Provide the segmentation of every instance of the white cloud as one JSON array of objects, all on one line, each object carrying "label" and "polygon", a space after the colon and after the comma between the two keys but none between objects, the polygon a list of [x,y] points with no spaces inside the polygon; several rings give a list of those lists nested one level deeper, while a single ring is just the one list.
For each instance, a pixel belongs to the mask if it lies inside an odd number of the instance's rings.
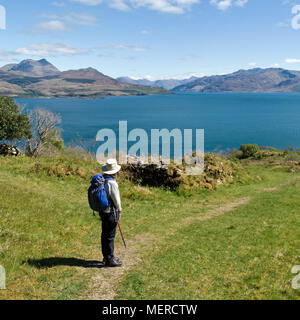
[{"label": "white cloud", "polygon": [[285,63],[292,64],[296,63],[300,63],[300,59],[287,59],[286,58]]},{"label": "white cloud", "polygon": [[251,67],[256,67],[257,65],[257,63],[255,62],[250,62],[248,65]]},{"label": "white cloud", "polygon": [[[119,10],[126,11],[131,9],[143,7],[156,11],[175,14],[182,14],[189,10],[192,6],[201,2],[201,0],[69,0],[69,1],[83,4],[91,6],[95,6],[100,4],[105,3],[112,8]],[[219,10],[225,10],[234,5],[240,7],[244,7],[248,2],[248,0],[208,0],[211,4],[216,6]]]},{"label": "white cloud", "polygon": [[67,31],[71,30],[71,28],[67,26],[62,22],[58,20],[50,20],[52,21],[43,22],[39,23],[35,26],[34,31],[42,32],[49,31]]},{"label": "white cloud", "polygon": [[123,0],[110,0],[109,2],[109,6],[112,8],[123,11],[127,11],[130,10],[129,6],[125,4]]},{"label": "white cloud", "polygon": [[52,5],[58,7],[64,7],[65,5],[65,3],[63,2],[58,2],[54,1],[56,2],[52,2]]},{"label": "white cloud", "polygon": [[[191,8],[191,6],[197,4],[201,2],[201,0],[69,0],[69,1],[81,3],[86,5],[93,6],[105,3],[111,7],[115,9],[126,11],[131,10],[129,9],[144,7],[150,10],[158,11],[168,13],[179,14],[183,14],[187,10]],[[234,5],[242,7],[249,1],[247,0],[209,0],[211,4],[216,6],[219,10],[225,10]]]},{"label": "white cloud", "polygon": [[75,29],[71,27],[70,28],[70,24],[76,25],[87,26],[92,26],[97,25],[97,18],[92,15],[84,13],[74,13],[70,13],[65,15],[60,16],[55,14],[42,14],[41,17],[45,19],[50,19],[47,21],[41,22],[35,25],[29,32],[63,32],[73,30]]},{"label": "white cloud", "polygon": [[95,16],[89,14],[83,13],[79,13],[71,12],[71,13],[64,15],[60,16],[55,14],[42,14],[41,17],[43,18],[55,20],[59,21],[63,21],[68,23],[87,26],[96,25],[98,20]]},{"label": "white cloud", "polygon": [[72,47],[64,44],[46,43],[40,43],[38,44],[33,44],[28,47],[18,48],[14,51],[15,54],[20,55],[25,55],[41,57],[46,57],[60,55],[67,56],[71,56],[79,54],[85,53],[88,51],[85,49],[74,48]]},{"label": "white cloud", "polygon": [[123,11],[126,11],[130,9],[127,5],[124,0],[70,0],[68,1],[75,2],[90,6],[95,6],[100,4],[104,2],[108,2],[106,3],[112,8]]},{"label": "white cloud", "polygon": [[71,13],[61,18],[70,23],[87,26],[94,25],[97,23],[97,19],[96,17],[89,14],[81,13]]},{"label": "white cloud", "polygon": [[236,0],[235,3],[235,5],[242,7],[249,2],[247,1],[249,0]]},{"label": "white cloud", "polygon": [[148,30],[142,30],[140,33],[143,35],[148,35],[152,34],[152,31]]},{"label": "white cloud", "polygon": [[225,11],[226,10],[230,7],[234,5],[240,7],[244,7],[248,2],[248,0],[210,0],[210,2],[211,4],[216,6],[219,10]]},{"label": "white cloud", "polygon": [[93,6],[97,5],[103,2],[103,0],[71,0],[69,1],[81,3],[86,5]]},{"label": "white cloud", "polygon": [[123,50],[140,51],[146,51],[149,49],[146,47],[130,45],[127,45],[120,44],[116,45],[111,45],[99,47],[95,48],[98,49],[115,50]]},{"label": "white cloud", "polygon": [[210,0],[210,3],[213,5],[218,6],[216,7],[220,10],[226,10],[232,5],[232,1],[230,0],[219,0],[221,1],[215,0]]},{"label": "white cloud", "polygon": [[131,1],[131,5],[136,8],[141,7],[145,7],[151,10],[169,13],[180,14],[184,13],[184,8],[183,10],[182,6],[178,5],[172,1],[168,0],[129,0],[130,3]]}]

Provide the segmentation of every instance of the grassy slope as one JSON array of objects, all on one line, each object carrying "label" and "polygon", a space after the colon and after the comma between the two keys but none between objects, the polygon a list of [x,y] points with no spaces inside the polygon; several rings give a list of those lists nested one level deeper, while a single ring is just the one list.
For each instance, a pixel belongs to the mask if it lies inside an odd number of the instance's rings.
[{"label": "grassy slope", "polygon": [[[300,293],[290,287],[292,276],[290,272],[293,265],[300,264],[298,227],[299,222],[300,186],[297,175],[270,168],[252,166],[250,171],[263,178],[261,182],[223,187],[214,192],[201,191],[193,194],[178,194],[158,189],[142,188],[126,183],[121,184],[124,214],[121,222],[127,239],[132,241],[136,235],[151,234],[156,240],[153,248],[145,246],[140,250],[141,263],[127,271],[117,289],[117,298],[149,299],[158,298],[164,299],[233,298],[248,299],[267,298],[286,298],[299,299]],[[0,299],[75,299],[87,297],[91,281],[102,269],[82,268],[86,260],[101,259],[100,238],[100,223],[97,217],[93,217],[87,205],[86,194],[88,179],[75,176],[61,178],[31,171],[37,160],[25,158],[14,159],[0,158],[0,264],[5,266],[7,274],[7,290],[0,292]],[[220,206],[243,197],[250,197],[249,203],[223,215],[204,221],[196,221],[189,224],[183,223],[187,217],[200,217],[216,206]],[[97,171],[97,165],[73,159],[73,165],[80,167],[85,177]],[[51,164],[60,160],[38,160],[44,164]],[[118,235],[115,246],[122,247],[121,241]],[[271,191],[264,189],[274,187],[278,189]]]}]

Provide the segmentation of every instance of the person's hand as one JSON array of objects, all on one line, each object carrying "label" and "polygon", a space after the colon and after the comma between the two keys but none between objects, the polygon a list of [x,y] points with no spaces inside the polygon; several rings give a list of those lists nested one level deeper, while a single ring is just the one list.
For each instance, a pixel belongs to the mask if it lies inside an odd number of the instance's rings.
[{"label": "person's hand", "polygon": [[120,210],[118,212],[120,216],[122,214],[122,210]]}]

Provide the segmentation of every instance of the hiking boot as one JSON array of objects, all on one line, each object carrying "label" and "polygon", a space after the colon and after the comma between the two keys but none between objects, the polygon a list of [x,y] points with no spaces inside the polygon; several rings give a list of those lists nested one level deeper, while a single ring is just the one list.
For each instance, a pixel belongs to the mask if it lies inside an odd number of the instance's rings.
[{"label": "hiking boot", "polygon": [[104,259],[104,263],[106,267],[118,267],[122,266],[122,262],[116,257],[111,258],[113,259]]},{"label": "hiking boot", "polygon": [[[112,260],[108,258],[103,258],[103,259],[102,263],[105,264],[108,260]],[[114,259],[120,262],[120,259],[117,257],[115,256],[111,259]]]}]

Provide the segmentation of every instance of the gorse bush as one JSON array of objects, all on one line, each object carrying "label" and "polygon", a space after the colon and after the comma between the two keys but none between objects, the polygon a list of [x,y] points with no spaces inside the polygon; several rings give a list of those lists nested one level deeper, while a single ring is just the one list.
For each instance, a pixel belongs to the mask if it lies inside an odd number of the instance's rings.
[{"label": "gorse bush", "polygon": [[255,155],[259,150],[259,146],[256,144],[244,144],[240,146],[240,151],[242,151],[242,158],[247,158],[254,157]]},{"label": "gorse bush", "polygon": [[87,178],[89,175],[86,170],[82,168],[75,165],[63,163],[63,162],[46,165],[40,162],[36,162],[38,163],[35,163],[31,170],[31,172],[36,173],[44,173],[50,176],[54,176],[62,178],[64,177],[71,176],[77,176],[83,178]]}]

